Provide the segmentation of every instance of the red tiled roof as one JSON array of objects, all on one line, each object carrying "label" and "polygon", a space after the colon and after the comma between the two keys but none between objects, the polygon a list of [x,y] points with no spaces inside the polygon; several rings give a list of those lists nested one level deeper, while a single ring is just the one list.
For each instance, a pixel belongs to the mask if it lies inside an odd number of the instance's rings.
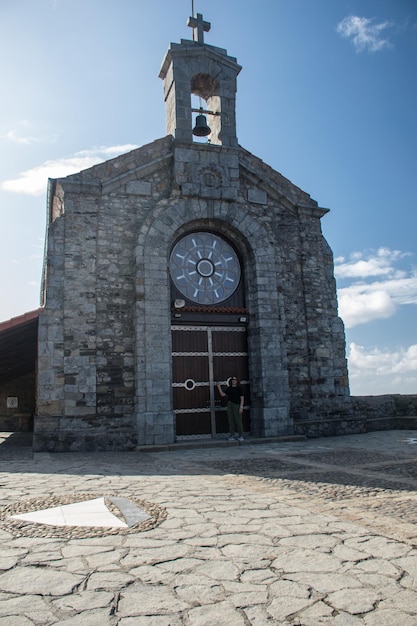
[{"label": "red tiled roof", "polygon": [[3,322],[0,322],[0,332],[14,327],[37,318],[39,315],[40,308],[23,314],[19,316],[15,317]]}]

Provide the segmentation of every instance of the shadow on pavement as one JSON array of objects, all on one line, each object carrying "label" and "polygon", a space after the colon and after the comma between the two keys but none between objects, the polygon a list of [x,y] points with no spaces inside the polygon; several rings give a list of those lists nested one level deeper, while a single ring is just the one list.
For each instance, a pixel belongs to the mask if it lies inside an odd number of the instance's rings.
[{"label": "shadow on pavement", "polygon": [[313,441],[326,441],[326,449],[314,450],[312,440],[296,444],[292,443],[249,445],[226,448],[207,448],[158,452],[93,452],[31,453],[32,433],[0,433],[0,471],[11,473],[28,473],[115,476],[166,475],[242,475],[284,486],[290,484],[292,488],[315,491],[315,485],[329,484],[375,491],[414,491],[417,487],[417,465],[415,461],[415,447],[405,445],[394,450],[388,445],[383,449],[373,448],[369,450],[350,447],[346,438],[346,448],[342,437],[335,438],[337,449],[328,449],[332,442],[328,439]]}]

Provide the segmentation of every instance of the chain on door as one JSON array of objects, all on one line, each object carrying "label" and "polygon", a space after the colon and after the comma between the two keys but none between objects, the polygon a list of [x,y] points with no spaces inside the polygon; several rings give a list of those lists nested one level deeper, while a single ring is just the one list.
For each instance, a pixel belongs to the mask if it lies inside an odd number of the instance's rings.
[{"label": "chain on door", "polygon": [[212,326],[188,326],[174,325],[172,329],[173,397],[173,408],[176,418],[176,438],[214,437],[219,434],[228,432],[226,409],[223,405],[215,386],[216,381],[225,386],[230,376],[235,375],[240,378],[245,397],[244,428],[246,432],[250,432],[250,419],[248,405],[249,394],[247,341],[246,328],[242,327]]}]

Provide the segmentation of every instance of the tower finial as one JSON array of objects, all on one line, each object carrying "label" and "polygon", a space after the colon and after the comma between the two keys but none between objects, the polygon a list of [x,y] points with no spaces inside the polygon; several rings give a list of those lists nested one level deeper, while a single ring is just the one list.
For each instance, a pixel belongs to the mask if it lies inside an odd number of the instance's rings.
[{"label": "tower finial", "polygon": [[193,41],[197,41],[200,44],[204,44],[204,32],[209,32],[211,26],[210,22],[204,21],[202,14],[198,13],[196,17],[192,16],[188,19],[187,25],[193,29]]}]

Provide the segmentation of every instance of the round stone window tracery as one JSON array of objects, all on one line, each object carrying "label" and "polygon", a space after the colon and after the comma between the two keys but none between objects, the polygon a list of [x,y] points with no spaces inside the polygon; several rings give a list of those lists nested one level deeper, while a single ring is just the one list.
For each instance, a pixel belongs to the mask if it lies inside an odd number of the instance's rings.
[{"label": "round stone window tracery", "polygon": [[236,253],[230,244],[219,236],[209,232],[195,232],[184,236],[175,244],[170,257],[170,274],[175,285],[182,295],[191,301],[201,304],[210,305],[217,304],[229,298],[236,290],[240,282],[241,272],[239,260]]}]

